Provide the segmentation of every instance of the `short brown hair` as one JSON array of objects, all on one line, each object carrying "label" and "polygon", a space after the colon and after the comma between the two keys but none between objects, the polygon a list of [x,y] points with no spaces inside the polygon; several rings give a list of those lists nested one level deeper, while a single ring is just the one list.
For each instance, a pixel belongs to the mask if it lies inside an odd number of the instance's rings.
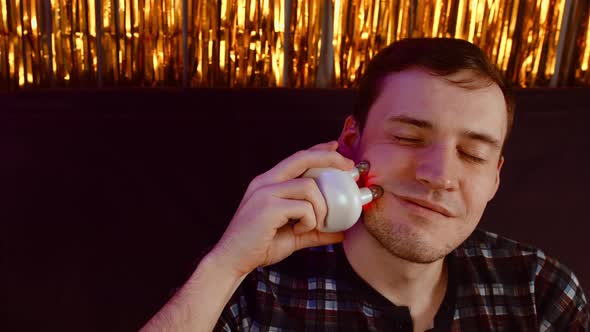
[{"label": "short brown hair", "polygon": [[389,74],[402,71],[414,67],[421,68],[434,75],[441,76],[448,76],[463,70],[470,70],[475,74],[473,79],[468,81],[450,81],[455,84],[469,89],[474,87],[473,82],[482,81],[498,85],[502,91],[505,99],[507,111],[507,129],[505,143],[512,128],[514,117],[514,99],[509,84],[498,70],[478,47],[467,41],[459,39],[443,38],[416,38],[414,39],[405,39],[395,42],[383,49],[371,59],[366,70],[357,83],[357,95],[353,111],[353,115],[358,124],[361,133],[365,126],[369,110],[372,105],[380,94],[382,80]]}]

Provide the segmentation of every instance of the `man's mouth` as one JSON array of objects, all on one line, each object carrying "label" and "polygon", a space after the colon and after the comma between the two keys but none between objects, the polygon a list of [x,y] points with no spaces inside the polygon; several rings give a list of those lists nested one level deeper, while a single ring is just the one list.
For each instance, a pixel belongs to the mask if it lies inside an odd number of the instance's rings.
[{"label": "man's mouth", "polygon": [[444,206],[424,199],[414,197],[404,196],[399,196],[394,194],[394,196],[408,204],[416,205],[420,207],[424,208],[437,213],[448,218],[456,217],[454,213]]}]

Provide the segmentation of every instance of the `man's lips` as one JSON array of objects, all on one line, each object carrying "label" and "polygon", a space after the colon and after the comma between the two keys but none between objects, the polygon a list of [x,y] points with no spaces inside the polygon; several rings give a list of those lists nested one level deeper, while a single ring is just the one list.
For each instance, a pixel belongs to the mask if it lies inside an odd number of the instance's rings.
[{"label": "man's lips", "polygon": [[407,202],[412,203],[418,205],[422,207],[441,214],[446,217],[455,217],[455,214],[453,213],[447,208],[442,205],[431,202],[423,199],[405,196],[394,195],[398,198]]}]

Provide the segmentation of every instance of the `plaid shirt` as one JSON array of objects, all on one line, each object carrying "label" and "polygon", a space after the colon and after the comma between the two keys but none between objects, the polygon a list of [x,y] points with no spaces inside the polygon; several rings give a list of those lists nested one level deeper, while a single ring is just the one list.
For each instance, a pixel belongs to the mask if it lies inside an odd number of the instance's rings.
[{"label": "plaid shirt", "polygon": [[[444,300],[435,318],[433,331],[590,331],[589,306],[577,279],[573,273],[554,259],[545,255],[541,250],[477,229],[462,245],[447,256],[449,272],[449,282]],[[392,331],[412,331],[412,322],[408,308],[394,305],[373,289],[355,273],[346,258],[341,244],[298,251],[280,263],[253,271],[245,280],[230,300],[218,322],[215,331]]]}]

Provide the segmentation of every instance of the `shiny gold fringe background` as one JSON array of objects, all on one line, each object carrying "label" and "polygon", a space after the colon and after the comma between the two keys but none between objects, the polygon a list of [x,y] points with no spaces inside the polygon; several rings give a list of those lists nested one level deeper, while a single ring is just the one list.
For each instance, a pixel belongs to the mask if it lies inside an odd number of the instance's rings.
[{"label": "shiny gold fringe background", "polygon": [[189,33],[188,44],[190,79],[190,86],[211,86],[254,87],[277,86],[283,85],[284,57],[284,34],[285,30],[284,15],[284,6],[281,0],[234,0],[220,1],[192,0],[189,11]]},{"label": "shiny gold fringe background", "polygon": [[590,84],[590,71],[589,67],[590,63],[590,5],[588,1],[582,2],[573,11],[581,18],[573,20],[572,24],[576,25],[580,24],[579,31],[576,37],[574,50],[575,49],[572,62],[574,80],[576,84],[583,84],[587,85]]},{"label": "shiny gold fringe background", "polygon": [[101,0],[102,10],[102,21],[101,26],[103,33],[102,41],[103,53],[103,62],[102,75],[106,84],[116,84],[147,86],[163,85],[170,86],[182,86],[182,59],[181,0]]},{"label": "shiny gold fringe background", "polygon": [[322,7],[321,0],[317,1],[311,0],[293,0],[291,11],[291,26],[290,26],[293,43],[293,59],[289,66],[290,80],[290,86],[295,87],[299,87],[314,86],[316,79],[316,74],[320,59],[321,37],[321,24],[322,16],[321,9],[328,10]]},{"label": "shiny gold fringe background", "polygon": [[402,38],[429,36],[462,38],[479,45],[513,83],[522,87],[584,85],[590,84],[590,18],[587,0],[260,0],[0,0],[0,89],[65,86],[163,86],[272,87],[276,86],[305,87],[321,86],[348,87],[361,75],[368,60],[383,47]]},{"label": "shiny gold fringe background", "polygon": [[452,1],[434,0],[414,1],[410,0],[388,1],[356,0],[335,0],[334,38],[333,42],[336,54],[335,65],[336,81],[342,86],[350,86],[363,71],[366,63],[378,50],[399,39],[414,37],[448,37],[465,39],[481,47],[494,63],[515,83],[521,86],[546,85],[553,74],[560,30],[565,7],[565,0],[546,0],[530,1],[508,0],[464,0]]}]

